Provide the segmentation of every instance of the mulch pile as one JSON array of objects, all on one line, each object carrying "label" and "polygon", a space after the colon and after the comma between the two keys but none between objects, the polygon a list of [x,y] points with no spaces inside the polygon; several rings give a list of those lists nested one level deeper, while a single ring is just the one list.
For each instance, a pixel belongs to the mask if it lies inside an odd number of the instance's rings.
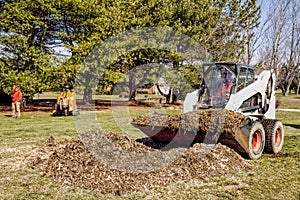
[{"label": "mulch pile", "polygon": [[33,168],[40,168],[43,172],[43,176],[51,177],[60,182],[66,184],[91,188],[97,190],[103,194],[110,193],[121,195],[129,191],[146,190],[161,186],[165,186],[176,181],[181,180],[199,179],[216,176],[239,173],[250,168],[250,164],[234,151],[226,146],[219,144],[215,145],[199,144],[195,144],[189,148],[174,148],[167,151],[163,151],[146,146],[132,139],[113,133],[106,133],[99,131],[93,131],[85,134],[71,140],[57,141],[52,137],[48,139],[45,145],[36,150],[26,157],[27,165]]}]

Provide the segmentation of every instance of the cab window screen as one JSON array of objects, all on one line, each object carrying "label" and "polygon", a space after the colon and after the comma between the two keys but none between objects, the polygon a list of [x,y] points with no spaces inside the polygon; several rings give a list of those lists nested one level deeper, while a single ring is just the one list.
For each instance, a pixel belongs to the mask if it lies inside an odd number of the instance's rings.
[{"label": "cab window screen", "polygon": [[246,84],[245,86],[247,86],[251,84],[252,82],[253,84],[254,78],[254,71],[252,69],[248,69],[247,73]]},{"label": "cab window screen", "polygon": [[240,71],[238,79],[238,90],[239,90],[243,89],[246,85],[247,75],[247,68],[241,68]]}]

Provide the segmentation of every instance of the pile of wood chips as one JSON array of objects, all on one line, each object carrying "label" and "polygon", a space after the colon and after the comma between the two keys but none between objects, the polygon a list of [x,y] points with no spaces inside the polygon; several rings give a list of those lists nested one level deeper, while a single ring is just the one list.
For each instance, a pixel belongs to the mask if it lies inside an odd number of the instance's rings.
[{"label": "pile of wood chips", "polygon": [[148,147],[134,140],[118,134],[110,133],[105,133],[101,131],[93,131],[72,140],[57,141],[51,136],[47,141],[45,145],[36,150],[26,157],[28,166],[42,170],[43,176],[52,178],[64,184],[90,188],[98,191],[104,194],[111,193],[119,195],[132,191],[145,190],[168,185],[177,181],[182,180],[200,179],[228,174],[233,174],[242,172],[250,168],[249,163],[231,149],[220,144],[214,145],[196,144],[189,148],[174,148],[167,151],[162,151]]}]

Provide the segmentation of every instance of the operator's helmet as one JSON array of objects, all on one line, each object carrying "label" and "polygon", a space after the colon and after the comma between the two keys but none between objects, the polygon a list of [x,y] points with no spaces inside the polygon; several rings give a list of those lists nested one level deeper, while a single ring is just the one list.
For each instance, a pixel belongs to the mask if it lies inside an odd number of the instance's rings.
[{"label": "operator's helmet", "polygon": [[65,89],[69,89],[70,88],[69,85],[65,85],[64,87]]},{"label": "operator's helmet", "polygon": [[233,72],[228,71],[226,78],[227,81],[233,81],[235,76],[233,73]]}]

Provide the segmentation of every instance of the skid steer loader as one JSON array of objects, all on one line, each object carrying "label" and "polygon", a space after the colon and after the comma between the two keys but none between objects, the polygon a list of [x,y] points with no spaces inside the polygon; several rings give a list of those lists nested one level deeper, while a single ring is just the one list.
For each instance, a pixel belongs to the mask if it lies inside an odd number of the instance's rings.
[{"label": "skid steer loader", "polygon": [[[230,134],[221,133],[215,142],[219,142],[226,145],[235,150],[239,153],[251,159],[257,159],[261,156],[263,152],[276,154],[282,149],[284,138],[284,131],[282,123],[275,119],[275,75],[270,71],[264,71],[255,79],[254,67],[249,65],[234,63],[203,63],[203,79],[201,87],[196,91],[187,94],[183,104],[183,115],[179,116],[182,118],[189,113],[202,110],[207,111],[215,109],[223,109],[234,114],[238,113],[246,117],[242,123],[238,124],[238,129]],[[181,140],[188,139],[189,132],[183,128],[176,129],[176,134],[174,137],[174,129],[169,127],[163,127],[159,125],[146,126],[133,122],[132,124],[154,140],[167,142],[172,139]],[[194,142],[204,142],[206,133],[202,131],[198,131],[193,137]]]}]

